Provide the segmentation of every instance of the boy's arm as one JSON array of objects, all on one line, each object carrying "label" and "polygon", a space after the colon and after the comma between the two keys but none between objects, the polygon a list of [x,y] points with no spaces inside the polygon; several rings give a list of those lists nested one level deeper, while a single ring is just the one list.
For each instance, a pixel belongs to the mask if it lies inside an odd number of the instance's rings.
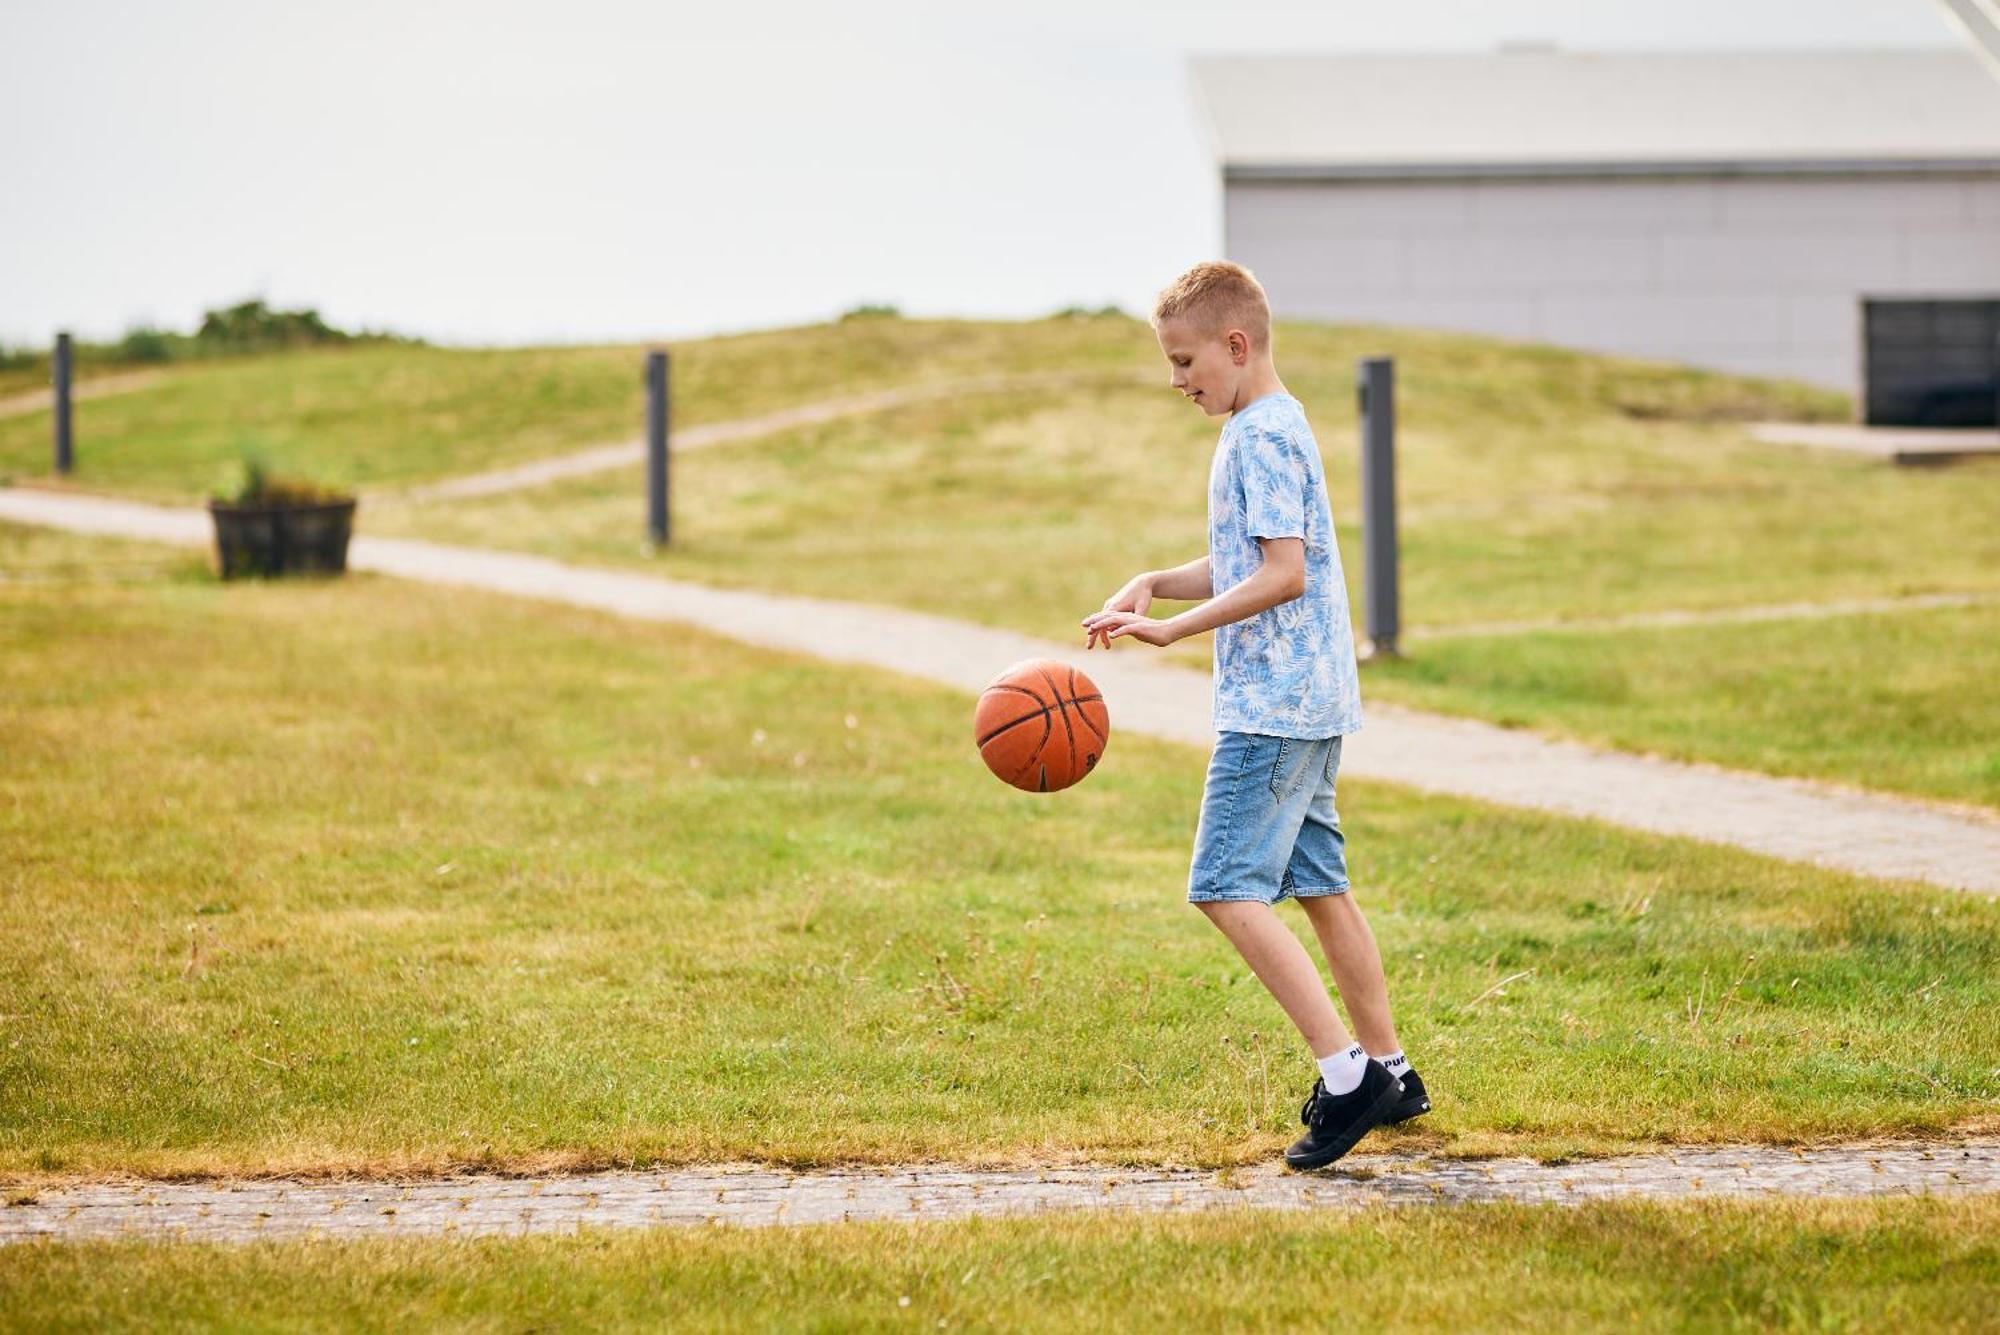
[{"label": "boy's arm", "polygon": [[1173,641],[1209,631],[1223,625],[1241,621],[1302,595],[1306,585],[1303,538],[1258,538],[1264,560],[1257,570],[1232,588],[1163,622]]},{"label": "boy's arm", "polygon": [[1154,597],[1178,601],[1190,601],[1207,599],[1213,596],[1210,557],[1205,555],[1180,566],[1152,573],[1147,577]]},{"label": "boy's arm", "polygon": [[[1102,642],[1108,649],[1110,640],[1128,634],[1158,647],[1247,618],[1301,595],[1305,588],[1304,540],[1300,538],[1257,538],[1264,559],[1258,570],[1230,589],[1174,617],[1162,621],[1129,611],[1103,611],[1083,620],[1090,637],[1086,645]],[[1179,576],[1197,564],[1207,566],[1206,559],[1162,574]],[[1162,596],[1172,596],[1156,584],[1154,591]],[[1210,572],[1204,568],[1200,577],[1207,581]]]}]

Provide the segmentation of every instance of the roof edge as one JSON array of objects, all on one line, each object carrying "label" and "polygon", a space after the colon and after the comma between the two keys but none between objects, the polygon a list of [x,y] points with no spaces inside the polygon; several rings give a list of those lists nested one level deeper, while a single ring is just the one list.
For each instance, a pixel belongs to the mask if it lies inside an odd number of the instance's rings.
[{"label": "roof edge", "polygon": [[1527,160],[1470,162],[1285,164],[1281,163],[1223,163],[1223,182],[1407,181],[1452,179],[1619,178],[1711,176],[1930,175],[2000,172],[2000,156],[1920,158],[1798,158],[1655,161],[1618,160],[1561,162]]},{"label": "roof edge", "polygon": [[1975,55],[1964,43],[1947,37],[1924,43],[1866,43],[1839,46],[1755,45],[1736,47],[1687,46],[1683,47],[1564,46],[1559,43],[1552,49],[1508,50],[1504,43],[1457,47],[1334,47],[1303,50],[1287,47],[1186,55],[1186,63],[1197,68],[1243,63],[1307,63],[1334,61],[1507,59],[1535,60],[1552,57],[1595,61],[1708,59],[1827,58]]}]

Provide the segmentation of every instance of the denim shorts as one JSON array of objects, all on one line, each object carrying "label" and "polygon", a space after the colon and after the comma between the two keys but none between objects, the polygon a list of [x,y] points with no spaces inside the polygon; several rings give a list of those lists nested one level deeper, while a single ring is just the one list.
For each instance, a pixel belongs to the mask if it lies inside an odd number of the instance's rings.
[{"label": "denim shorts", "polygon": [[1349,889],[1344,842],[1333,797],[1343,738],[1301,739],[1223,731],[1218,738],[1208,769],[1190,872],[1188,902],[1251,901],[1273,904],[1286,898],[1338,894]]}]

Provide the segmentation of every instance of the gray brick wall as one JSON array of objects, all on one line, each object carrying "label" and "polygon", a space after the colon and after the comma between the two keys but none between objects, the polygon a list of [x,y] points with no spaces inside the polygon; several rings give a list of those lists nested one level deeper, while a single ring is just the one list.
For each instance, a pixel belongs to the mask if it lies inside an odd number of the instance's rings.
[{"label": "gray brick wall", "polygon": [[2000,293],[2000,173],[1928,178],[1877,176],[1397,182],[1232,182],[1225,187],[1225,253],[1257,271],[1281,316],[1457,329],[1802,380],[1850,391],[1859,391],[1861,295]]}]

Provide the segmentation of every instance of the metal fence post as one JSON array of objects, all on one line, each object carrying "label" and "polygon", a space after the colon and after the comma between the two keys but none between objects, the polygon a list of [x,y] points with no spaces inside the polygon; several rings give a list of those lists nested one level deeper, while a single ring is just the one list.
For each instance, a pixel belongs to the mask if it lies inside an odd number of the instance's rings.
[{"label": "metal fence post", "polygon": [[1365,657],[1396,657],[1400,620],[1394,464],[1394,362],[1390,357],[1360,360],[1357,373],[1361,443],[1366,631]]},{"label": "metal fence post", "polygon": [[52,362],[54,456],[55,472],[68,475],[73,469],[73,444],[71,402],[72,362],[72,339],[70,333],[64,332],[57,335]]},{"label": "metal fence post", "polygon": [[656,545],[665,546],[670,540],[668,431],[669,423],[669,375],[668,354],[664,351],[648,352],[646,364],[647,404],[646,426],[647,436],[647,482],[650,537]]}]

